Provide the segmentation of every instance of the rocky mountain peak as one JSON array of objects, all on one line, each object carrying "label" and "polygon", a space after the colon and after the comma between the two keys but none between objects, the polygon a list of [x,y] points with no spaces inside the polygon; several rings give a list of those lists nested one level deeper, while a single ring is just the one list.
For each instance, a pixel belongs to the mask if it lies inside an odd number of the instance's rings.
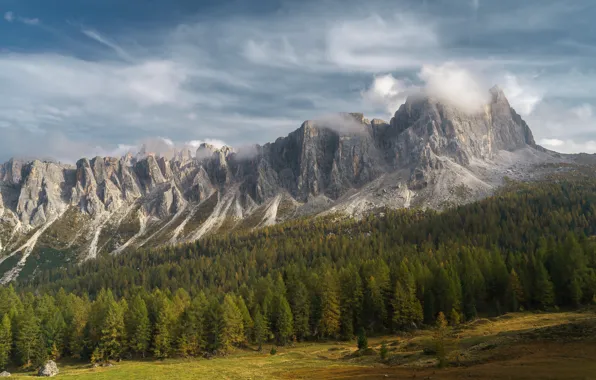
[{"label": "rocky mountain peak", "polygon": [[[47,162],[10,160],[0,167],[0,261],[26,247],[25,256],[32,252],[41,236],[45,247],[64,248],[79,255],[77,259],[96,257],[99,252],[120,253],[127,247],[169,244],[196,240],[221,228],[248,228],[272,224],[290,218],[327,212],[339,212],[362,215],[368,210],[383,207],[443,207],[445,202],[463,202],[489,194],[494,185],[485,181],[488,174],[491,182],[503,174],[490,168],[503,168],[495,163],[504,151],[512,152],[507,162],[516,163],[516,151],[530,149],[533,157],[549,154],[536,146],[529,127],[511,107],[502,90],[497,87],[490,90],[491,99],[481,112],[470,114],[428,96],[410,96],[389,122],[378,119],[367,120],[362,113],[339,113],[307,121],[287,136],[245,152],[202,143],[193,155],[188,149],[172,150],[166,155],[151,154],[145,146],[137,156],[129,154],[121,158],[98,157],[78,160],[76,167]],[[471,195],[459,200],[452,189],[458,186],[468,187]],[[56,231],[52,225],[58,221],[60,226],[67,225],[78,231]],[[0,283],[14,278],[10,276],[0,279]],[[480,162],[483,171],[474,171]],[[44,234],[46,227],[50,230],[48,239]]]},{"label": "rocky mountain peak", "polygon": [[499,103],[503,103],[509,105],[509,103],[503,90],[499,85],[494,85],[489,91],[489,92],[491,96],[491,104]]}]

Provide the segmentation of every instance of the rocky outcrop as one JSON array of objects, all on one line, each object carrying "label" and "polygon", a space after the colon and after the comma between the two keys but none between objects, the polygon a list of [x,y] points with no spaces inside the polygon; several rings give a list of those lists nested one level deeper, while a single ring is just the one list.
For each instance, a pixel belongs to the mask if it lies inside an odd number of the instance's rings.
[{"label": "rocky outcrop", "polygon": [[50,360],[49,360],[39,369],[38,374],[39,377],[53,377],[59,374],[59,370],[57,365],[54,361]]},{"label": "rocky outcrop", "polygon": [[462,166],[469,166],[472,160],[491,161],[499,151],[514,151],[529,147],[538,149],[528,126],[510,106],[502,90],[498,86],[490,89],[491,101],[482,110],[476,113],[465,112],[431,97],[423,96],[411,96],[398,110],[388,125],[378,121],[373,127],[375,139],[384,152],[388,164],[395,168],[410,168],[413,187],[418,187],[424,184],[428,172],[443,167],[438,157],[445,157]]},{"label": "rocky outcrop", "polygon": [[[369,121],[361,114],[340,114],[318,120],[307,121],[287,136],[270,143],[236,151],[231,148],[203,144],[194,152],[184,149],[164,157],[145,152],[120,158],[100,157],[79,160],[74,166],[45,162],[12,160],[0,166],[0,263],[7,257],[38,244],[38,238],[51,248],[67,250],[76,254],[75,259],[94,257],[101,252],[122,252],[124,248],[189,241],[224,228],[243,228],[267,225],[286,218],[330,211],[356,214],[377,207],[440,207],[447,202],[463,202],[488,194],[504,175],[500,157],[505,154],[510,165],[524,161],[528,157],[535,161],[549,160],[548,153],[537,146],[527,125],[510,106],[502,91],[496,87],[490,90],[491,100],[480,113],[469,114],[430,97],[414,96],[407,99],[389,122],[377,119]],[[466,197],[456,198],[452,189],[464,186]],[[39,236],[30,233],[42,229],[49,231]],[[483,166],[482,172],[475,169],[480,162]],[[518,152],[531,152],[523,157]],[[44,234],[52,237],[44,240]]]}]

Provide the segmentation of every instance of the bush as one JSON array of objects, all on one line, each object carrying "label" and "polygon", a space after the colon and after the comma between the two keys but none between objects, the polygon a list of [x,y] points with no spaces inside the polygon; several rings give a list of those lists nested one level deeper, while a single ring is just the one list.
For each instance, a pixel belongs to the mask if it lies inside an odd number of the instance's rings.
[{"label": "bush", "polygon": [[387,346],[385,342],[383,342],[381,346],[380,352],[380,356],[382,360],[386,360],[388,355],[388,350]]},{"label": "bush", "polygon": [[271,348],[270,355],[276,355],[277,351],[275,346],[274,346]]},{"label": "bush", "polygon": [[359,334],[357,343],[358,345],[358,349],[361,350],[368,348],[368,342],[364,329],[362,329]]}]

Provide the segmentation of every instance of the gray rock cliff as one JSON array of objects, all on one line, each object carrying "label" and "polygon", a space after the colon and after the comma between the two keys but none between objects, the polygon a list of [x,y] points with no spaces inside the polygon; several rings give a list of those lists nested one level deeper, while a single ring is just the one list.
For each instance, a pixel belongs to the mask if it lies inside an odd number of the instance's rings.
[{"label": "gray rock cliff", "polygon": [[[8,258],[52,248],[69,252],[73,260],[84,260],[102,253],[119,253],[138,246],[169,244],[194,240],[218,231],[253,228],[304,215],[335,212],[357,215],[377,207],[442,207],[450,202],[461,203],[486,195],[497,186],[511,165],[522,165],[552,160],[551,155],[536,145],[529,127],[511,107],[502,91],[496,87],[490,90],[491,100],[480,112],[469,114],[427,96],[414,96],[407,99],[389,122],[376,119],[369,121],[361,114],[341,114],[320,120],[306,121],[297,130],[271,143],[242,150],[203,144],[194,152],[184,149],[165,158],[146,152],[119,158],[101,157],[80,160],[73,166],[47,162],[10,160],[0,166],[0,267]],[[458,199],[452,190],[462,186],[469,190],[470,196]],[[15,280],[18,271],[6,271],[0,282]],[[502,164],[506,155],[508,165]]]}]

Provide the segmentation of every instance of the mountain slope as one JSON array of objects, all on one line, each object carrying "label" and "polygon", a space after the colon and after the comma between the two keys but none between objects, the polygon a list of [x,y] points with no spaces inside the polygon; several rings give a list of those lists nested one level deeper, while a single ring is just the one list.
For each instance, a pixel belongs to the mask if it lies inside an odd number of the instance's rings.
[{"label": "mountain slope", "polygon": [[301,127],[287,136],[249,151],[235,151],[228,147],[218,148],[204,144],[195,152],[183,151],[170,158],[149,154],[138,157],[80,159],[74,166],[38,161],[27,162],[12,160],[0,166],[0,275],[2,284],[11,281],[19,275],[29,276],[41,267],[60,265],[64,261],[89,259],[103,253],[119,253],[133,248],[193,241],[218,231],[250,229],[301,216],[337,212],[358,216],[378,207],[421,207],[440,208],[485,197],[501,184],[505,176],[526,180],[540,175],[532,166],[541,163],[557,163],[574,160],[545,150],[535,144],[530,129],[511,107],[500,88],[492,88],[492,101],[482,111],[472,116],[427,96],[410,97],[388,123],[379,120],[367,121],[362,114],[342,114],[320,120],[304,122]]}]

